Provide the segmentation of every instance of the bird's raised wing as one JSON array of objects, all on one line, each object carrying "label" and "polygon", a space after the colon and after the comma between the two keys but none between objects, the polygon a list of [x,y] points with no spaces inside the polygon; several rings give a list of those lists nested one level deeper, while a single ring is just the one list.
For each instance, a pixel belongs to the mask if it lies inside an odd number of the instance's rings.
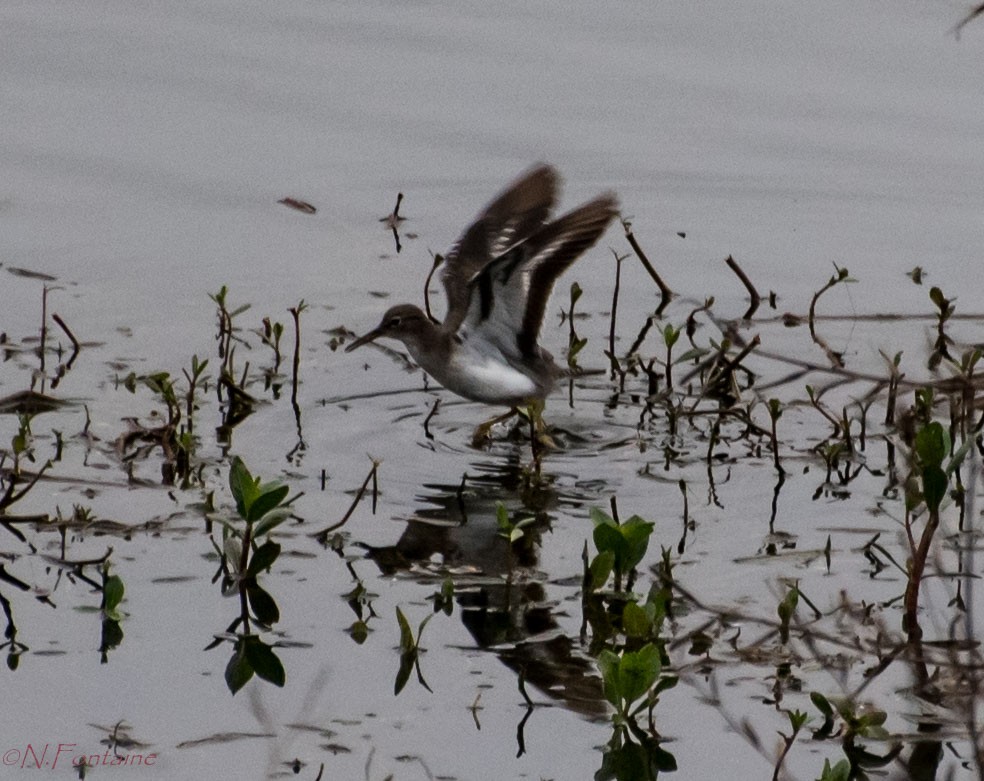
[{"label": "bird's raised wing", "polygon": [[513,246],[529,236],[544,224],[555,202],[559,179],[556,169],[541,163],[523,174],[492,201],[465,231],[446,255],[442,274],[448,305],[444,323],[444,329],[455,332],[466,316],[470,298],[469,284],[482,269]]},{"label": "bird's raised wing", "polygon": [[556,280],[578,257],[598,240],[618,211],[618,203],[614,194],[608,193],[595,199],[545,225],[489,263],[473,277],[468,286],[470,301],[466,314],[458,330],[462,337],[480,333],[483,339],[493,343],[508,356],[519,358],[537,356],[539,349],[537,341],[547,303]]}]

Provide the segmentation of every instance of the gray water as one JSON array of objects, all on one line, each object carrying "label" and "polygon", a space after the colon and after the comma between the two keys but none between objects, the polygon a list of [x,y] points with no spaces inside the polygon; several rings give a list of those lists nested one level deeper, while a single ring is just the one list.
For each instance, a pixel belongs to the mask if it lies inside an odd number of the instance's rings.
[{"label": "gray water", "polygon": [[[571,409],[561,388],[547,406],[549,422],[570,432],[544,465],[549,487],[530,496],[516,482],[530,450],[502,433],[485,452],[467,446],[472,428],[495,411],[456,400],[382,352],[331,350],[332,329],[366,332],[390,303],[421,300],[432,252],[443,252],[489,197],[536,160],[552,162],[565,174],[564,208],[612,188],[651,259],[680,297],[668,314],[676,325],[710,295],[720,320],[741,315],[747,294],[722,261],[732,254],[761,291],[778,293],[777,311],[801,314],[838,264],[859,281],[826,294],[825,314],[932,313],[927,291],[905,275],[920,265],[964,313],[979,311],[984,105],[980,99],[984,27],[971,22],[958,40],[950,31],[967,9],[942,2],[564,4],[206,3],[177,5],[7,3],[0,11],[0,329],[18,342],[38,333],[43,280],[7,272],[21,268],[50,276],[48,302],[84,345],[56,393],[78,405],[33,423],[40,460],[51,456],[58,429],[67,441],[64,458],[15,510],[69,516],[75,503],[134,529],[128,535],[98,525],[69,532],[67,559],[99,558],[112,545],[114,569],[127,584],[123,642],[100,664],[98,616],[99,597],[84,583],[50,567],[62,546],[56,531],[33,533],[39,555],[0,531],[0,554],[31,592],[4,587],[28,652],[5,678],[1,752],[62,743],[93,755],[118,721],[159,756],[155,765],[117,771],[137,779],[288,775],[295,756],[307,764],[299,777],[352,778],[589,778],[611,731],[601,709],[570,693],[592,669],[579,649],[581,548],[592,532],[587,508],[618,506],[657,522],[647,568],[683,535],[681,479],[688,481],[692,529],[676,577],[710,604],[736,604],[770,618],[788,579],[830,607],[842,588],[869,602],[894,598],[904,582],[890,572],[870,580],[856,548],[878,530],[900,558],[898,507],[879,515],[880,478],[860,478],[850,501],[816,491],[824,469],[808,449],[829,433],[809,409],[791,408],[782,420],[791,468],[772,532],[772,458],[734,446],[708,479],[702,442],[685,442],[680,459],[664,469],[662,429],[639,430],[639,406],[608,404],[613,388],[604,374],[579,382]],[[255,472],[304,492],[280,537],[285,553],[264,582],[280,603],[287,685],[282,690],[254,680],[233,699],[223,681],[227,650],[201,651],[236,615],[210,579],[217,565],[195,504],[202,493],[161,487],[159,451],[133,465],[133,483],[115,445],[130,416],[143,419],[160,406],[146,389],[131,395],[116,382],[129,372],[181,371],[197,353],[216,371],[214,294],[224,284],[246,330],[268,316],[287,325],[286,353],[293,337],[287,308],[303,300],[299,434],[291,405],[274,399],[235,429],[232,447]],[[534,647],[559,636],[567,652],[556,689],[529,674],[536,708],[525,726],[525,753],[517,758],[516,729],[526,710],[507,651],[517,639],[468,622],[460,602],[453,617],[436,616],[424,631],[422,667],[433,693],[412,682],[394,698],[398,606],[416,629],[448,571],[466,593],[484,587],[502,599],[511,563],[494,532],[495,503],[515,509],[534,504],[549,517],[535,562],[515,573],[518,609],[545,613]],[[766,743],[789,723],[767,703],[769,669],[730,667],[728,702],[715,708],[703,700],[714,677],[681,649],[674,661],[686,678],[657,708],[657,722],[685,777],[771,777],[771,764],[727,724],[748,714]],[[631,252],[617,226],[559,284],[542,339],[558,355],[568,339],[558,313],[575,278],[582,287],[583,366],[605,369],[616,254]],[[931,322],[875,324],[854,320],[830,324],[824,334],[854,370],[885,374],[879,352],[906,351],[910,376],[926,376],[922,351],[932,340]],[[381,461],[377,512],[363,502],[347,525],[344,555],[373,597],[372,631],[364,646],[350,640],[352,571],[306,535],[340,519],[371,465]],[[648,275],[631,259],[623,263],[617,337],[624,351],[660,301]],[[749,327],[771,352],[824,362],[803,331],[764,321]],[[220,412],[211,396],[201,411],[207,483],[227,507],[226,467],[211,436]],[[27,351],[0,363],[0,397],[28,388],[37,360]],[[790,757],[792,777],[813,778],[837,746],[802,744]],[[393,572],[371,562],[357,544],[389,548],[412,544],[419,558]],[[380,221],[391,209],[403,191],[402,252]],[[795,557],[760,556],[777,532],[795,539]],[[867,693],[903,713],[894,679]],[[239,362],[271,363],[255,334]],[[787,402],[803,398],[803,380],[770,392]],[[816,665],[804,666],[812,687],[837,687]],[[829,576],[820,553],[830,534],[838,553]],[[773,379],[789,369],[762,358],[754,368]],[[313,216],[276,203],[287,196],[313,204]],[[456,496],[465,474],[467,523],[460,525]],[[0,442],[5,449],[18,423],[1,417]],[[832,397],[833,409],[864,392],[853,386]],[[442,401],[427,438],[422,424],[437,398]],[[697,338],[721,339],[709,321]],[[974,322],[956,329],[972,341]]]}]

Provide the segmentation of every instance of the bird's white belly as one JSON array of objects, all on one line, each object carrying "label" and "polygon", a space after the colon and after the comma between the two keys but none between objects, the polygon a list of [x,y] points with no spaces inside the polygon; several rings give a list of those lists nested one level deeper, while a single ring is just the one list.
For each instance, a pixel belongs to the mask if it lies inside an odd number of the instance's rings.
[{"label": "bird's white belly", "polygon": [[506,362],[500,352],[491,349],[487,352],[469,346],[460,346],[453,352],[450,360],[442,362],[422,361],[416,356],[417,362],[443,386],[449,390],[466,398],[490,404],[517,404],[540,395],[540,391],[532,379]]},{"label": "bird's white belly", "polygon": [[487,403],[509,403],[504,400],[521,400],[531,398],[537,394],[537,387],[531,379],[508,364],[490,359],[477,363],[472,363],[456,372],[453,377],[441,382],[446,387],[462,396]]}]

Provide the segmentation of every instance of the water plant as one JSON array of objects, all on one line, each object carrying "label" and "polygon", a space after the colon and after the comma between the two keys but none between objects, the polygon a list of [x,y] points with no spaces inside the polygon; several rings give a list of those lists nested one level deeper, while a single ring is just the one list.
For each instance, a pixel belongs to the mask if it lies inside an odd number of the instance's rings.
[{"label": "water plant", "polygon": [[615,710],[613,718],[617,727],[631,729],[637,714],[646,708],[652,709],[658,700],[660,693],[676,684],[676,678],[668,677],[660,680],[662,670],[661,651],[655,644],[649,643],[635,651],[626,651],[620,654],[606,649],[597,656],[597,663],[602,675],[605,697]]},{"label": "water plant", "polygon": [[222,362],[221,366],[222,374],[230,377],[234,375],[234,359],[235,345],[239,343],[246,344],[240,335],[241,330],[235,323],[235,318],[250,308],[251,304],[245,304],[231,309],[228,300],[228,287],[224,284],[217,293],[209,294],[209,298],[217,305],[218,332],[216,336],[219,356]]},{"label": "water plant", "polygon": [[121,644],[124,636],[120,623],[125,615],[118,609],[124,597],[125,589],[123,581],[119,575],[110,574],[110,565],[108,559],[103,565],[101,571],[102,578],[101,601],[100,608],[102,619],[100,650],[102,663],[106,664],[109,650],[116,648]]},{"label": "water plant", "polygon": [[[662,693],[676,685],[677,677],[662,674],[662,652],[655,644],[647,644],[637,650],[617,652],[606,649],[597,656],[597,663],[602,675],[604,696],[613,707],[613,734],[605,749],[601,768],[594,778],[627,781],[633,779],[655,779],[660,772],[677,770],[674,756],[660,747],[659,735],[655,728],[653,712]],[[648,731],[639,726],[637,719],[644,710],[648,715]]]},{"label": "water plant", "polygon": [[[938,421],[929,421],[917,431],[913,445],[911,478],[906,482],[906,504],[905,527],[911,555],[904,600],[905,610],[903,625],[911,640],[918,640],[923,635],[918,620],[919,591],[927,561],[930,555],[933,537],[940,524],[940,509],[949,488],[950,480],[974,440],[967,440],[959,451],[951,454],[952,447],[948,433]],[[916,511],[925,507],[926,520],[917,543],[914,528]],[[931,391],[923,401],[928,407],[932,406]]]},{"label": "water plant", "polygon": [[[266,642],[252,631],[252,624],[267,630],[280,619],[279,607],[273,598],[259,583],[259,576],[273,566],[281,552],[281,546],[268,536],[290,516],[290,505],[297,497],[288,500],[289,487],[277,481],[264,482],[251,474],[242,459],[237,456],[230,463],[229,486],[235,501],[238,518],[216,517],[222,524],[222,548],[213,541],[213,545],[221,557],[221,570],[224,593],[239,595],[240,613],[226,631],[226,635],[218,638],[207,648],[214,648],[226,639],[234,643],[234,652],[226,668],[225,677],[228,688],[235,695],[254,675],[282,687],[286,678],[285,670],[274,650],[276,644]],[[240,625],[243,631],[235,633]]]},{"label": "water plant", "polygon": [[399,647],[400,663],[394,686],[394,694],[398,695],[402,691],[409,679],[411,672],[416,671],[418,681],[427,691],[432,691],[424,678],[420,665],[420,655],[422,651],[420,645],[423,631],[427,624],[435,614],[429,614],[419,623],[416,638],[407,619],[398,606],[395,611],[400,632],[400,640]]},{"label": "water plant", "polygon": [[535,516],[528,514],[521,514],[516,520],[511,519],[507,508],[501,502],[496,505],[496,520],[498,528],[498,535],[509,541],[510,545],[522,539],[526,534],[525,529],[534,523],[536,519]]},{"label": "water plant", "polygon": [[881,755],[870,752],[860,740],[887,741],[891,736],[884,727],[887,715],[884,711],[871,707],[862,707],[848,697],[829,698],[816,691],[810,693],[810,699],[823,718],[823,723],[814,733],[814,740],[839,738],[846,758],[832,767],[825,763],[824,773],[830,778],[841,778],[844,773],[842,762],[846,762],[849,770],[847,778],[865,778],[864,771],[881,769],[889,765],[902,750],[902,743],[895,742],[886,754]]},{"label": "water plant", "polygon": [[591,564],[592,578],[592,586],[596,589],[607,581],[609,574],[614,574],[614,589],[621,592],[624,578],[625,588],[630,591],[635,567],[641,562],[648,548],[649,540],[655,525],[637,515],[633,515],[623,523],[618,520],[617,506],[612,502],[612,516],[597,508],[591,508],[590,517],[594,525],[593,538],[598,553]]},{"label": "water plant", "polygon": [[208,389],[209,376],[205,374],[209,360],[200,360],[197,355],[192,355],[190,369],[181,369],[188,387],[181,392],[169,372],[162,371],[141,375],[131,372],[122,381],[123,388],[134,394],[141,385],[154,393],[166,409],[166,416],[160,424],[150,426],[131,418],[129,429],[118,437],[118,446],[124,457],[124,463],[132,464],[136,458],[145,457],[149,450],[159,447],[164,457],[161,468],[164,485],[172,485],[179,478],[184,489],[190,487],[198,441],[194,428],[195,413],[199,406],[198,395]]},{"label": "water plant", "polygon": [[[577,282],[573,282],[570,287],[569,308],[565,314],[569,327],[567,354],[567,366],[572,373],[577,372],[580,368],[577,360],[577,356],[587,344],[587,339],[578,336],[575,329],[575,306],[583,294],[583,290]],[[573,393],[573,375],[569,387],[569,394]],[[570,403],[573,407],[573,398],[570,394]]]}]

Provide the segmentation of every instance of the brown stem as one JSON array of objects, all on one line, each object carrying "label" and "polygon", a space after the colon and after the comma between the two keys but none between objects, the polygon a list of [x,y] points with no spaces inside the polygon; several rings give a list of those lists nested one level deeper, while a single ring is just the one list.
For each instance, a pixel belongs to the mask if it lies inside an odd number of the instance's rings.
[{"label": "brown stem", "polygon": [[622,223],[627,240],[636,255],[659,289],[661,294],[661,303],[658,312],[661,312],[673,297],[673,292],[660,277],[643,251],[635,238],[631,228],[631,224],[627,219],[622,219]]},{"label": "brown stem", "polygon": [[289,308],[289,311],[292,316],[294,322],[295,332],[294,349],[292,367],[292,388],[291,401],[296,413],[299,415],[297,408],[297,392],[299,368],[300,338],[300,313],[304,307],[303,301],[296,307]]},{"label": "brown stem", "polygon": [[439,322],[432,314],[430,306],[429,290],[432,278],[438,268],[444,261],[443,256],[435,253],[432,267],[426,278],[424,294],[425,308],[428,319],[435,323]]},{"label": "brown stem", "polygon": [[40,336],[39,356],[40,362],[40,372],[42,379],[41,392],[44,392],[45,355],[46,349],[47,327],[47,303],[48,287],[44,285],[42,296],[42,320]]},{"label": "brown stem", "polygon": [[75,336],[62,319],[57,313],[53,313],[52,318],[62,329],[70,340],[72,344],[73,348],[72,354],[66,364],[66,369],[71,368],[79,352],[80,345]]},{"label": "brown stem", "polygon": [[615,340],[618,300],[620,289],[621,263],[626,256],[620,256],[613,250],[612,250],[616,263],[616,271],[610,320],[609,339],[609,353],[612,364],[612,370],[611,379],[614,380],[618,363],[615,351]]},{"label": "brown stem", "polygon": [[927,522],[920,539],[918,549],[914,551],[904,599],[905,613],[905,628],[910,643],[920,640],[922,636],[922,630],[918,622],[918,616],[919,590],[929,552],[930,545],[936,529],[939,524],[939,511],[930,509]]},{"label": "brown stem", "polygon": [[760,304],[761,299],[759,294],[752,284],[750,280],[730,254],[725,261],[728,266],[736,275],[743,284],[750,295],[750,305],[747,311],[743,314],[743,319],[748,320],[753,316]]},{"label": "brown stem", "polygon": [[326,544],[330,533],[344,525],[350,518],[365,494],[370,484],[373,484],[373,500],[375,504],[376,488],[376,478],[378,467],[380,462],[373,459],[371,469],[355,496],[349,508],[340,521],[310,535],[308,535],[318,540],[321,544]]},{"label": "brown stem", "polygon": [[822,294],[833,287],[842,280],[838,277],[832,277],[825,285],[816,292],[812,298],[810,303],[808,320],[810,335],[813,340],[824,352],[827,357],[836,368],[844,368],[844,363],[841,357],[833,351],[825,341],[817,335],[815,327],[815,308],[818,300]]}]

